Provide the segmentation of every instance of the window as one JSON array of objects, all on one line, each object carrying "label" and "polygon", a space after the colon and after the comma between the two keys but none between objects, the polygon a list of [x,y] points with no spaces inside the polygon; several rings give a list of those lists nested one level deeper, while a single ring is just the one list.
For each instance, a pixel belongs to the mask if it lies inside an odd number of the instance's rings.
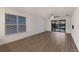
[{"label": "window", "polygon": [[5,33],[7,34],[11,34],[21,32],[26,32],[26,18],[21,16],[12,15],[8,14],[5,14]]},{"label": "window", "polygon": [[26,30],[26,22],[25,17],[18,16],[18,31],[21,32],[25,32]]}]

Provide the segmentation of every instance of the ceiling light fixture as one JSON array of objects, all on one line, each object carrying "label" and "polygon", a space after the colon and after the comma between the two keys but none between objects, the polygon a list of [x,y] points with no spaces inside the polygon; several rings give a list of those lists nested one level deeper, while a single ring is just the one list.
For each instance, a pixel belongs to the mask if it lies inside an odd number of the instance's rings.
[{"label": "ceiling light fixture", "polygon": [[55,20],[54,19],[59,17],[60,16],[56,16],[53,14],[51,14],[51,20]]},{"label": "ceiling light fixture", "polygon": [[54,15],[53,17],[54,14],[51,14],[51,19],[54,19]]}]

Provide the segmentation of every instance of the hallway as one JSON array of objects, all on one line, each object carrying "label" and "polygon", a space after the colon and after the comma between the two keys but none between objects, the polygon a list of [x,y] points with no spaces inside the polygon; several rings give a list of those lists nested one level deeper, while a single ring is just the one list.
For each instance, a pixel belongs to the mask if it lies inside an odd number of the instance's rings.
[{"label": "hallway", "polygon": [[14,52],[77,52],[78,51],[76,46],[70,34],[61,33],[57,32],[42,32],[44,33],[37,34],[30,37],[24,38],[25,39],[18,40],[14,42],[13,42],[0,46],[0,51],[7,52],[11,52],[9,51]]}]

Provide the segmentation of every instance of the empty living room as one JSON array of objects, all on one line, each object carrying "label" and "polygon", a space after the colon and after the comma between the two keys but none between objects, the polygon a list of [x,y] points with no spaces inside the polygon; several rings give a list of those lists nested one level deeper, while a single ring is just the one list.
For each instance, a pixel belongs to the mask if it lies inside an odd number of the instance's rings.
[{"label": "empty living room", "polygon": [[78,28],[79,24],[79,7],[0,7],[0,52],[78,52],[79,50],[79,26]]}]

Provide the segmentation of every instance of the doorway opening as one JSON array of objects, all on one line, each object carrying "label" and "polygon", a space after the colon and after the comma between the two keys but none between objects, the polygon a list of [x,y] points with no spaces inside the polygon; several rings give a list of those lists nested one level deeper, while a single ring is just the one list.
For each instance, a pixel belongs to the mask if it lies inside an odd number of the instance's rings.
[{"label": "doorway opening", "polygon": [[66,32],[66,20],[64,19],[60,20],[52,20],[51,23],[51,31],[56,32]]}]

